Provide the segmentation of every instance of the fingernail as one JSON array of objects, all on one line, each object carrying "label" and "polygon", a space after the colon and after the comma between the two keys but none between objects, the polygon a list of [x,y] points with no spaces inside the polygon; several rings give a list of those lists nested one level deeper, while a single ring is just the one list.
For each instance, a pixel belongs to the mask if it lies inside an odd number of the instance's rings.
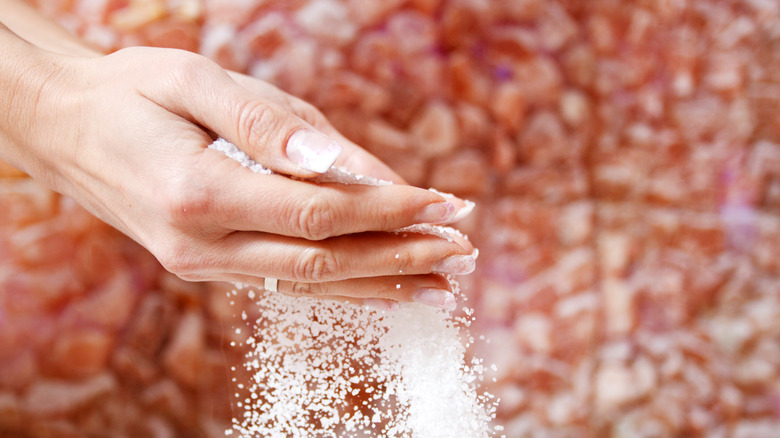
[{"label": "fingernail", "polygon": [[457,211],[455,215],[451,220],[452,222],[456,222],[464,218],[470,214],[473,210],[475,206],[474,202],[466,200],[464,206]]},{"label": "fingernail", "polygon": [[455,216],[455,205],[449,202],[437,202],[426,206],[417,213],[415,217],[415,222],[418,223],[437,224],[447,222]]},{"label": "fingernail", "polygon": [[469,274],[474,271],[476,264],[475,257],[471,255],[452,255],[440,261],[433,267],[433,271],[438,273],[462,275]]},{"label": "fingernail", "polygon": [[454,295],[450,292],[442,289],[428,288],[421,288],[416,291],[413,296],[413,300],[418,303],[442,309],[451,310],[455,308],[456,303]]},{"label": "fingernail", "polygon": [[307,170],[319,173],[324,173],[334,164],[342,149],[341,145],[329,137],[316,131],[305,129],[301,129],[292,134],[287,141],[286,150],[287,157],[293,162],[300,167]]},{"label": "fingernail", "polygon": [[379,311],[389,311],[394,309],[398,307],[398,303],[393,301],[381,299],[369,298],[363,301],[365,305]]}]

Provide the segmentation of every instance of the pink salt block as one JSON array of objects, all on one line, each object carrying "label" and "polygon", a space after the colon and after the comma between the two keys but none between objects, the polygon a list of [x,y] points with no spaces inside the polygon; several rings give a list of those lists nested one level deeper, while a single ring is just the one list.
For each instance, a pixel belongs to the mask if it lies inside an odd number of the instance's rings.
[{"label": "pink salt block", "polygon": [[106,366],[109,355],[113,346],[113,340],[111,336],[103,331],[84,329],[79,329],[68,332],[61,333],[57,339],[50,353],[48,360],[56,369],[56,373],[62,377],[81,378],[97,374]]},{"label": "pink salt block", "polygon": [[514,133],[520,130],[525,116],[526,108],[526,104],[522,88],[517,84],[513,82],[506,82],[498,85],[494,90],[493,94],[491,110],[498,123],[510,133]]},{"label": "pink salt block", "polygon": [[441,158],[434,162],[429,180],[430,186],[435,187],[443,191],[462,195],[470,195],[483,194],[490,191],[489,175],[487,162],[483,156],[474,150],[466,150],[452,157]]},{"label": "pink salt block", "polygon": [[418,152],[425,157],[437,157],[450,154],[456,148],[458,141],[458,129],[455,116],[451,108],[442,102],[433,101],[426,106],[415,118],[410,128],[410,132],[415,142]]},{"label": "pink salt block", "polygon": [[126,270],[117,270],[116,275],[112,277],[110,281],[92,292],[90,296],[74,304],[66,311],[64,318],[77,324],[90,324],[109,329],[118,329],[125,326],[130,319],[137,300],[137,294],[130,275]]},{"label": "pink salt block", "polygon": [[174,332],[170,341],[163,354],[163,363],[167,371],[178,381],[191,387],[200,387],[203,364],[203,358],[206,346],[205,331],[205,323],[199,311],[188,311],[182,315],[178,325]]},{"label": "pink salt block", "polygon": [[18,429],[22,423],[22,418],[19,406],[18,398],[11,392],[2,391],[0,394],[0,429],[11,430]]},{"label": "pink salt block", "polygon": [[197,23],[178,21],[170,19],[159,21],[151,23],[143,28],[142,34],[150,46],[160,47],[173,48],[194,52],[198,51],[200,44],[200,27]]},{"label": "pink salt block", "polygon": [[34,418],[42,418],[73,413],[78,411],[90,403],[94,402],[116,391],[118,386],[114,377],[107,372],[84,380],[78,381],[63,381],[43,379],[36,381],[24,394],[21,400],[21,408],[25,415]]}]

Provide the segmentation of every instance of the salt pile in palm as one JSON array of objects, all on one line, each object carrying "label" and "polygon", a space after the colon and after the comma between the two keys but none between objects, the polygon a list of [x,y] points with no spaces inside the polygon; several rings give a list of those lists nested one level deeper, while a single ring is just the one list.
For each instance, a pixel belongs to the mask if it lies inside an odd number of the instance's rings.
[{"label": "salt pile in palm", "polygon": [[[388,313],[348,303],[287,296],[266,291],[245,290],[240,284],[231,294],[246,293],[258,303],[260,313],[246,342],[250,348],[245,366],[252,377],[250,383],[236,382],[237,406],[243,409],[243,416],[234,419],[234,432],[243,437],[266,436],[310,437],[315,436],[346,436],[479,437],[496,435],[502,427],[492,425],[497,401],[489,394],[478,389],[484,365],[477,358],[466,363],[468,317],[455,318],[451,313],[410,302]],[[211,147],[221,151],[254,171],[265,172],[260,166],[228,142],[219,139]],[[376,184],[386,183],[333,169],[326,178],[333,182]],[[417,230],[445,237],[451,231],[438,227]],[[450,277],[454,292],[458,291],[457,283]],[[472,312],[464,307],[467,316]]]}]

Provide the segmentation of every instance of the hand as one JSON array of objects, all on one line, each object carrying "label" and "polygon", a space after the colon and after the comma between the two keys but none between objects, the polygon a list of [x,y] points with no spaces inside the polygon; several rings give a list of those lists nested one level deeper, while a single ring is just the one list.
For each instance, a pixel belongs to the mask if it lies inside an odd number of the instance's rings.
[{"label": "hand", "polygon": [[[459,200],[447,199],[429,191],[399,184],[379,187],[312,183],[275,175],[254,174],[218,152],[206,148],[216,133],[237,145],[258,162],[280,174],[309,178],[328,168],[336,160],[352,170],[399,182],[400,178],[365,151],[339,137],[318,112],[264,83],[229,73],[199,55],[168,49],[131,48],[100,58],[72,58],[45,52],[30,55],[35,76],[17,74],[14,79],[32,86],[14,90],[19,96],[37,95],[37,99],[24,99],[23,109],[2,127],[11,142],[10,161],[49,183],[149,249],[167,269],[185,279],[234,281],[262,286],[264,277],[280,278],[279,291],[294,294],[402,301],[416,300],[444,307],[452,302],[447,280],[431,272],[467,273],[474,269],[473,248],[464,238],[453,242],[429,236],[392,234],[386,231],[417,223],[445,223],[454,217]],[[28,54],[33,48],[15,45],[12,49]]]}]

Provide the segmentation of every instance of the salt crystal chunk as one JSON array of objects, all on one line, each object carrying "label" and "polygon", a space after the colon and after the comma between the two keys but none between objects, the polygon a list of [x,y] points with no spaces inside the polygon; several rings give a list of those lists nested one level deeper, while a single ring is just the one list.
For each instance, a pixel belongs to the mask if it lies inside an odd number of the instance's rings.
[{"label": "salt crystal chunk", "polygon": [[74,382],[67,382],[42,379],[35,382],[25,393],[21,401],[21,408],[24,413],[34,418],[40,418],[73,413],[90,403],[117,390],[117,383],[113,376],[107,373],[103,373],[85,380]]},{"label": "salt crystal chunk", "polygon": [[201,375],[205,350],[205,328],[202,315],[194,311],[189,311],[182,316],[169,344],[164,352],[163,359],[166,369],[178,380],[187,385],[197,387],[201,381]]},{"label": "salt crystal chunk", "polygon": [[410,131],[415,141],[419,153],[425,157],[434,157],[446,155],[452,152],[458,144],[458,129],[455,116],[450,107],[441,102],[434,101],[426,106],[418,115],[412,123]]}]

